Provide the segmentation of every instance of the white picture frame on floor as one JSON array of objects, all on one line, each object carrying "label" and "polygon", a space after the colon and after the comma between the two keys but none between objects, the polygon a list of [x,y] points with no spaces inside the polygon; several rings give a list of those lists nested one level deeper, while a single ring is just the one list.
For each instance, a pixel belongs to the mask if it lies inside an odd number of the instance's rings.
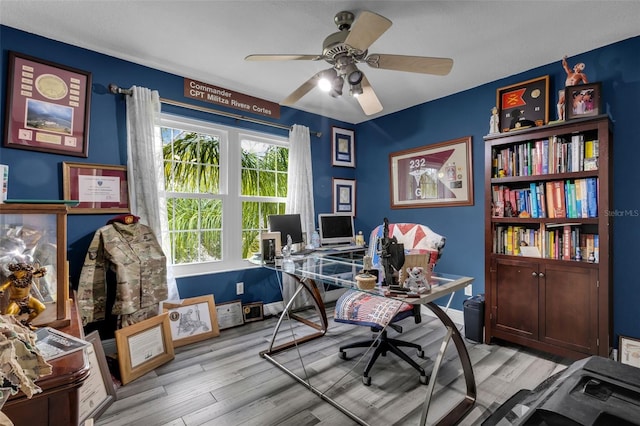
[{"label": "white picture frame on floor", "polygon": [[619,335],[618,356],[618,361],[625,364],[640,368],[640,339]]}]

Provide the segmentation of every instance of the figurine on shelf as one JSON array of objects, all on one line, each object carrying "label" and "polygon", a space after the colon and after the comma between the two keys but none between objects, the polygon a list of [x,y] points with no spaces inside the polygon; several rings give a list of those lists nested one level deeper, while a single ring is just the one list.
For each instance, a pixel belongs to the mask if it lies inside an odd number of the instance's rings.
[{"label": "figurine on shelf", "polygon": [[490,118],[490,127],[489,134],[495,134],[500,132],[499,129],[499,121],[498,108],[493,106],[492,111],[491,109],[492,114]]},{"label": "figurine on shelf", "polygon": [[[568,58],[565,55],[562,60],[562,66],[566,73],[565,87],[588,83],[587,77],[584,73],[585,65],[584,63],[579,63],[574,66],[573,69],[569,68],[566,58]],[[558,121],[563,121],[565,118],[565,92],[563,88],[559,92],[559,98],[557,106]]]},{"label": "figurine on shelf", "polygon": [[6,282],[0,285],[0,295],[3,295],[6,290],[9,289],[9,305],[3,310],[2,314],[18,316],[19,315],[28,314],[28,317],[21,321],[25,324],[29,324],[46,309],[46,306],[39,300],[31,295],[30,293],[34,278],[39,278],[45,276],[46,272],[46,267],[35,268],[32,264],[22,263],[12,263],[7,266],[11,273]]}]

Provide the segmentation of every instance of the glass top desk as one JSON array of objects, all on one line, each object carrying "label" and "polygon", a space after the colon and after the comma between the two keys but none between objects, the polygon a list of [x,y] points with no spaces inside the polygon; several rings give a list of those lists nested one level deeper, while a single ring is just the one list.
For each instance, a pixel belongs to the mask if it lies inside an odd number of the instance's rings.
[{"label": "glass top desk", "polygon": [[[326,286],[345,288],[394,299],[407,303],[425,305],[440,321],[445,327],[446,332],[433,365],[429,382],[421,412],[420,426],[425,425],[437,376],[445,354],[449,341],[453,340],[463,371],[466,393],[462,400],[435,423],[441,425],[457,424],[472,408],[476,399],[476,385],[470,358],[463,339],[454,323],[444,311],[433,301],[462,289],[473,282],[473,278],[434,272],[430,280],[431,292],[413,298],[385,296],[384,288],[378,287],[371,290],[359,289],[355,283],[355,275],[362,270],[362,258],[347,254],[339,256],[315,253],[301,258],[294,258],[295,271],[289,268],[288,272],[279,267],[265,264],[262,266],[279,272],[293,280],[294,288],[288,293],[284,291],[282,282],[284,309],[274,329],[268,348],[259,354],[362,426],[370,424],[330,395],[328,391],[338,383],[340,378],[323,390],[311,382],[311,375],[304,361],[304,355],[300,349],[300,345],[326,335],[329,323],[322,294]],[[304,294],[317,315],[314,320],[293,310],[294,302]],[[275,355],[297,348],[297,355],[302,366],[296,371],[285,364],[290,362],[290,358],[283,362],[278,361]],[[283,323],[296,321],[311,328],[312,332],[303,335],[283,327]],[[367,356],[368,350],[361,357]]]}]

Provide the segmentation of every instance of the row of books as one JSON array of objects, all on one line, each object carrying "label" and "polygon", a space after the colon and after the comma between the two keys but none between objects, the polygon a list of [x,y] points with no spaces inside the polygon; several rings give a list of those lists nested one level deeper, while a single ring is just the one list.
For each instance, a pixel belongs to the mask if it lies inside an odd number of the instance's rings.
[{"label": "row of books", "polygon": [[595,234],[583,233],[578,224],[541,224],[539,228],[530,228],[514,225],[507,226],[503,225],[496,225],[493,240],[493,252],[499,254],[529,256],[556,259],[599,262],[599,236]]},{"label": "row of books", "polygon": [[536,183],[530,183],[528,188],[516,189],[501,185],[492,185],[493,217],[521,217],[544,218],[593,218],[598,217],[598,190],[599,180],[595,177],[563,181],[552,181]]},{"label": "row of books", "polygon": [[492,158],[492,176],[496,178],[503,177],[528,176],[573,172],[598,169],[599,144],[597,139],[585,141],[583,134],[575,134],[569,140],[556,136],[536,141],[530,141],[494,150]]}]

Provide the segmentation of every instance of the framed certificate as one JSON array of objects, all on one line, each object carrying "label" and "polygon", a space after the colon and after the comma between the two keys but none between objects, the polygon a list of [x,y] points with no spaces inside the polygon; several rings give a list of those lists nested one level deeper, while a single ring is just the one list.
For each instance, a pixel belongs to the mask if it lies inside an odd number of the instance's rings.
[{"label": "framed certificate", "polygon": [[85,420],[92,419],[97,419],[116,399],[116,390],[113,383],[98,331],[94,331],[86,336],[85,340],[92,344],[86,348],[87,357],[90,367],[90,372],[89,377],[85,380],[80,388],[79,395],[79,416],[81,425]]},{"label": "framed certificate", "polygon": [[63,162],[63,196],[65,200],[75,200],[79,203],[69,209],[69,213],[95,214],[130,213],[128,194],[127,166]]},{"label": "framed certificate", "polygon": [[115,336],[118,354],[118,361],[122,384],[124,385],[142,376],[148,372],[166,363],[174,358],[174,348],[171,335],[168,313],[159,315],[115,331]]},{"label": "framed certificate", "polygon": [[461,206],[473,205],[472,137],[462,138],[408,150],[393,153],[389,154],[391,197],[391,209],[426,207]]}]

